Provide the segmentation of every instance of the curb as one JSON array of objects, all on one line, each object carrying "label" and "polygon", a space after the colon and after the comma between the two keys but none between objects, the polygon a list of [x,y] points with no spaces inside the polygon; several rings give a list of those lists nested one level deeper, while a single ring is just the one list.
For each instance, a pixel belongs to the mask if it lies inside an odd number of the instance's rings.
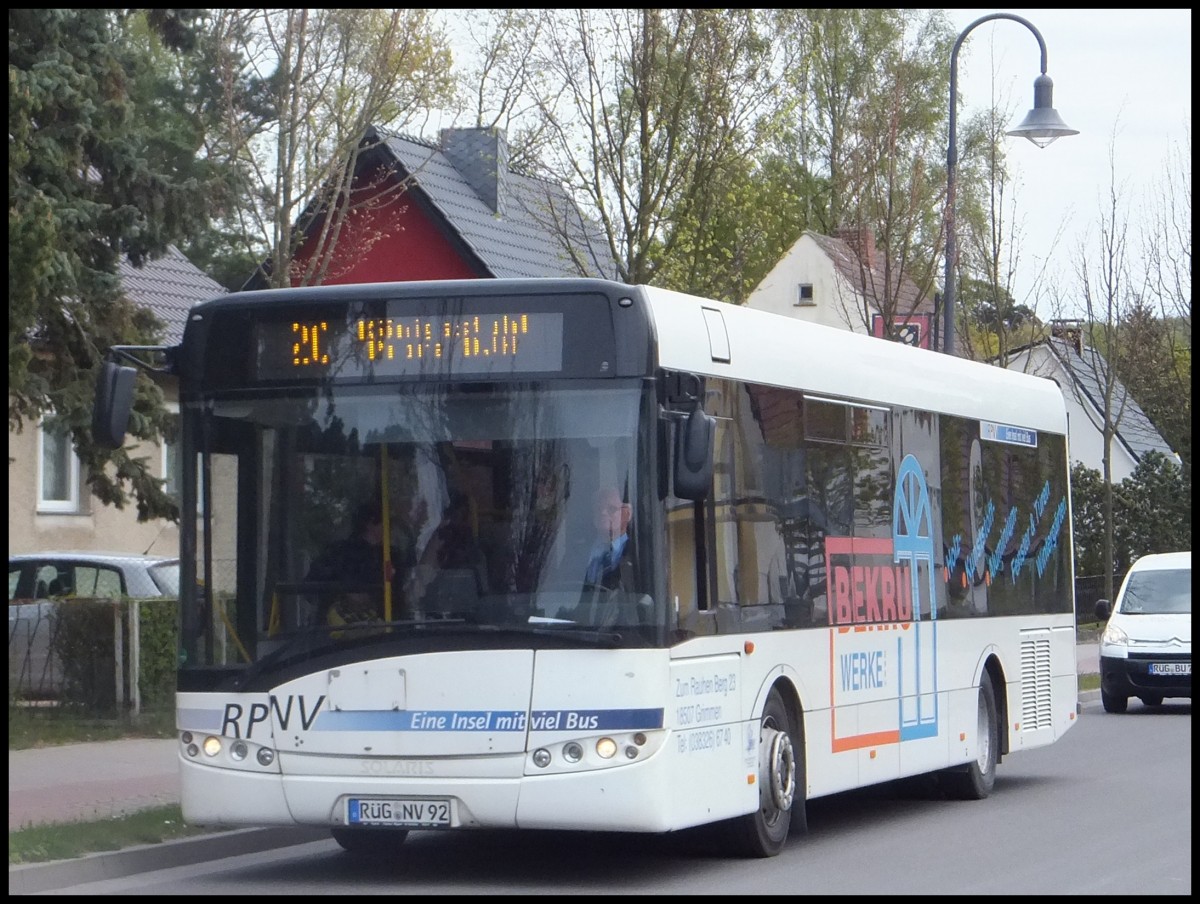
[{"label": "curb", "polygon": [[330,837],[327,829],[274,827],[231,830],[162,843],[137,846],[117,851],[91,854],[75,859],[42,863],[9,865],[9,894],[33,894],[93,882],[126,877],[138,873],[199,863],[207,860],[267,850],[326,839]]}]

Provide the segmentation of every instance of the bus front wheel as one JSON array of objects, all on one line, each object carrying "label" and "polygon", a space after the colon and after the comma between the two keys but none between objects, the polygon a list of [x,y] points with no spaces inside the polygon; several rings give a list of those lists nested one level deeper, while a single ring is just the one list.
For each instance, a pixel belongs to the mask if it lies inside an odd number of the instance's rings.
[{"label": "bus front wheel", "polygon": [[780,853],[788,836],[790,827],[801,833],[806,829],[805,794],[806,787],[802,730],[793,723],[792,716],[779,692],[774,689],[769,693],[760,721],[759,764],[757,783],[759,791],[759,808],[754,812],[728,822],[728,840],[735,851],[745,856],[770,857]]}]

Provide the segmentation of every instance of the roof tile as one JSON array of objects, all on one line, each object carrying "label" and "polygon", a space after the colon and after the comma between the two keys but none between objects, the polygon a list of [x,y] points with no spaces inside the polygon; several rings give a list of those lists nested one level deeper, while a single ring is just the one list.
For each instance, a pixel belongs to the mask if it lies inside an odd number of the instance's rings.
[{"label": "roof tile", "polygon": [[118,272],[124,292],[135,303],[148,309],[157,316],[164,326],[162,341],[168,344],[176,344],[181,340],[188,313],[193,304],[227,293],[226,289],[190,262],[175,246],[171,245],[164,256],[147,262],[140,268],[134,267],[126,258],[119,263]]}]

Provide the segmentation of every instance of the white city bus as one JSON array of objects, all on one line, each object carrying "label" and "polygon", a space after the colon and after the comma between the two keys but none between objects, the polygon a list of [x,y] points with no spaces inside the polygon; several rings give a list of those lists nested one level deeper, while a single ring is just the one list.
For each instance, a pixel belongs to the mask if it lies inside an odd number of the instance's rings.
[{"label": "white city bus", "polygon": [[[1003,755],[1053,743],[1075,722],[1077,707],[1066,411],[1053,381],[657,288],[591,280],[475,280],[321,287],[237,293],[196,306],[168,362],[180,381],[183,592],[177,706],[184,820],[195,825],[328,827],[344,849],[388,854],[412,829],[518,828],[662,833],[721,822],[730,853],[770,857],[806,825],[806,800],[907,776],[934,772],[953,797],[986,798]],[[629,583],[609,591],[583,582],[596,492],[614,486],[631,507]],[[387,562],[344,588],[309,580],[321,549],[343,537],[363,502],[382,506]],[[120,442],[134,370],[116,361],[146,358],[145,349],[116,348],[101,380],[95,429],[106,442]],[[465,497],[477,564],[417,563],[450,499]],[[334,626],[318,616],[322,593],[372,592],[377,618]]]}]

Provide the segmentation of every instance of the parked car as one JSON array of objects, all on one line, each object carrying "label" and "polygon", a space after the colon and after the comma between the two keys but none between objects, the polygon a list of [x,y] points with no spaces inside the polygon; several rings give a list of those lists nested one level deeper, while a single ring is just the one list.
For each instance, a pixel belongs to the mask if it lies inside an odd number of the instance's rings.
[{"label": "parked car", "polygon": [[97,598],[117,598],[121,597],[154,598],[178,596],[179,586],[179,559],[174,557],[82,552],[48,552],[9,556],[9,601],[75,597]]},{"label": "parked car", "polygon": [[9,694],[36,697],[54,696],[61,682],[61,669],[51,656],[51,637],[57,629],[56,614],[58,605],[69,605],[71,599],[177,598],[179,590],[179,558],[163,556],[141,556],[116,553],[64,552],[51,552],[13,555],[9,556]]},{"label": "parked car", "polygon": [[1114,606],[1102,599],[1096,602],[1096,617],[1107,621],[1100,642],[1101,699],[1105,712],[1126,713],[1129,697],[1136,696],[1147,706],[1159,706],[1165,698],[1191,697],[1191,568],[1190,551],[1146,555],[1136,560],[1123,581]]}]

